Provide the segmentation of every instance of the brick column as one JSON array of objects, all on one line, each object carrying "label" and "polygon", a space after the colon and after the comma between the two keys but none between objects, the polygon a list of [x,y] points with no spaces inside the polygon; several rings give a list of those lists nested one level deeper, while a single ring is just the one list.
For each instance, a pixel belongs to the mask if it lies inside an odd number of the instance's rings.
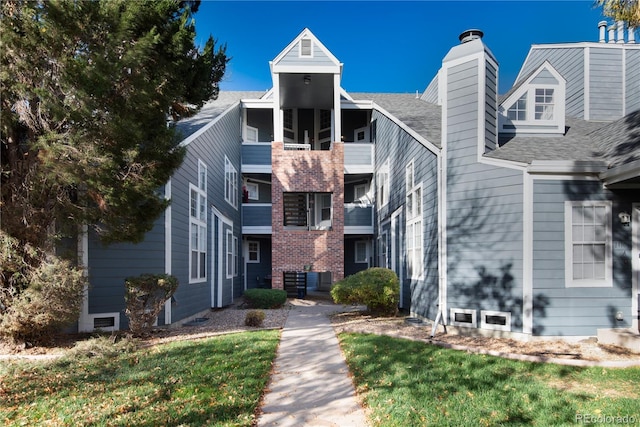
[{"label": "brick column", "polygon": [[[272,288],[283,289],[283,271],[303,271],[305,265],[313,264],[313,271],[330,271],[334,282],[344,278],[344,143],[334,143],[330,150],[315,150],[309,151],[283,150],[283,142],[272,142]],[[333,213],[331,230],[284,230],[283,192],[332,192]]]}]

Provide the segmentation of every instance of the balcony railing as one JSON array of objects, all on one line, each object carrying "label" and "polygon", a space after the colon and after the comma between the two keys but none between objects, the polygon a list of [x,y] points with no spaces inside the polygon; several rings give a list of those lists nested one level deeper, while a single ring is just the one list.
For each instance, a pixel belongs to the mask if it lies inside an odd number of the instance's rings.
[{"label": "balcony railing", "polygon": [[271,142],[244,142],[242,145],[242,171],[245,173],[271,173]]},{"label": "balcony railing", "polygon": [[242,230],[243,234],[272,234],[272,203],[244,203],[242,206]]},{"label": "balcony railing", "polygon": [[344,234],[373,234],[374,218],[373,209],[373,205],[363,205],[359,203],[346,203],[344,206]]},{"label": "balcony railing", "polygon": [[374,144],[370,143],[344,143],[344,163],[345,173],[373,173],[374,159]]}]

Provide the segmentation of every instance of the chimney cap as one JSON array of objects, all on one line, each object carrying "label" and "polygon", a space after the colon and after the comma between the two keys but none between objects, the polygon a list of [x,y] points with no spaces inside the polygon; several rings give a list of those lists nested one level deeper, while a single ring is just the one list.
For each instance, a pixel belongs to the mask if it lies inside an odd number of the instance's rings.
[{"label": "chimney cap", "polygon": [[604,21],[601,21],[598,23],[598,27],[606,27],[608,23],[609,22],[602,20]]},{"label": "chimney cap", "polygon": [[482,38],[484,34],[481,30],[477,29],[468,29],[463,32],[459,35],[459,39],[461,43],[465,43],[475,39],[480,39]]}]

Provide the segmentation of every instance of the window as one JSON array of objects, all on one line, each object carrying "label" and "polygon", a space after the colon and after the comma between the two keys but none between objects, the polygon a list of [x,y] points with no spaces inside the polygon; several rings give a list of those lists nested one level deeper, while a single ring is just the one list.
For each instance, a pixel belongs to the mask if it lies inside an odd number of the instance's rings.
[{"label": "window", "polygon": [[318,230],[326,230],[331,229],[332,221],[332,193],[299,193],[287,192],[283,194],[284,212],[284,221],[283,225],[286,227],[297,227]]},{"label": "window", "polygon": [[260,261],[260,242],[258,241],[248,241],[247,244],[247,262],[250,263],[259,263]]},{"label": "window", "polygon": [[258,130],[257,128],[246,125],[245,128],[245,141],[248,142],[258,142],[259,134]]},{"label": "window", "polygon": [[517,100],[515,104],[513,104],[511,108],[508,109],[507,116],[510,120],[525,121],[526,119],[527,94],[525,93],[522,97]]},{"label": "window", "polygon": [[259,188],[258,184],[254,183],[248,183],[245,185],[248,195],[248,199],[251,200],[259,200]]},{"label": "window", "polygon": [[234,238],[232,230],[227,230],[226,233],[226,278],[229,279],[234,277],[234,271],[235,273],[234,264],[235,255],[234,246]]},{"label": "window", "polygon": [[389,161],[387,160],[379,169],[376,175],[377,195],[378,207],[382,207],[388,204],[389,200],[389,188],[390,184],[389,175]]},{"label": "window", "polygon": [[200,282],[206,280],[206,253],[207,231],[207,214],[206,210],[207,202],[207,166],[202,162],[198,160],[198,185],[189,184],[190,198],[190,205],[189,209],[190,215],[190,257],[189,261],[190,283]]},{"label": "window", "polygon": [[225,200],[234,207],[237,208],[238,204],[238,176],[237,171],[228,158],[225,155]]},{"label": "window", "polygon": [[368,245],[366,241],[356,241],[354,250],[355,254],[355,258],[354,262],[357,263],[368,263]]},{"label": "window", "polygon": [[554,103],[553,99],[554,89],[550,88],[535,88],[535,120],[553,120],[554,116]]},{"label": "window", "polygon": [[415,279],[421,278],[423,274],[423,259],[422,201],[422,184],[415,184],[414,167],[413,161],[406,166],[406,229],[405,240],[407,256],[407,262],[408,276]]},{"label": "window", "polygon": [[611,202],[603,201],[599,202],[565,202],[565,271],[567,287],[612,287],[612,244],[611,221]]},{"label": "window", "polygon": [[378,237],[378,262],[377,266],[379,267],[388,268],[387,255],[387,233],[385,232]]},{"label": "window", "polygon": [[233,273],[234,277],[237,277],[239,272],[238,268],[239,264],[238,259],[238,239],[235,235],[233,238]]},{"label": "window", "polygon": [[302,38],[300,42],[300,57],[311,57],[313,56],[312,45],[312,40],[308,38]]},{"label": "window", "polygon": [[360,201],[366,202],[367,189],[367,185],[368,184],[365,183],[361,184],[356,184],[354,187],[354,200],[355,202]]}]

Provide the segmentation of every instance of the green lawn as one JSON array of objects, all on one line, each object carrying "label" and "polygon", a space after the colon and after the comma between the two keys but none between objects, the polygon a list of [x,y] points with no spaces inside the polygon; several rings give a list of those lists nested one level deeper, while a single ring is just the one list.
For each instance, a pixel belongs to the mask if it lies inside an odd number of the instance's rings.
[{"label": "green lawn", "polygon": [[172,426],[183,425],[250,426],[254,420],[254,414],[269,377],[279,338],[279,331],[258,331],[228,335],[199,341],[186,341],[163,345],[150,349],[119,353],[104,357],[83,357],[67,358],[53,362],[1,362],[0,371],[0,423],[6,425],[95,426]]},{"label": "green lawn", "polygon": [[619,369],[570,367],[559,365],[522,362],[446,349],[428,344],[380,336],[357,334],[341,334],[340,341],[359,393],[372,411],[371,419],[376,426],[467,426],[530,425],[551,426],[603,422],[599,425],[640,423],[640,368]]}]

